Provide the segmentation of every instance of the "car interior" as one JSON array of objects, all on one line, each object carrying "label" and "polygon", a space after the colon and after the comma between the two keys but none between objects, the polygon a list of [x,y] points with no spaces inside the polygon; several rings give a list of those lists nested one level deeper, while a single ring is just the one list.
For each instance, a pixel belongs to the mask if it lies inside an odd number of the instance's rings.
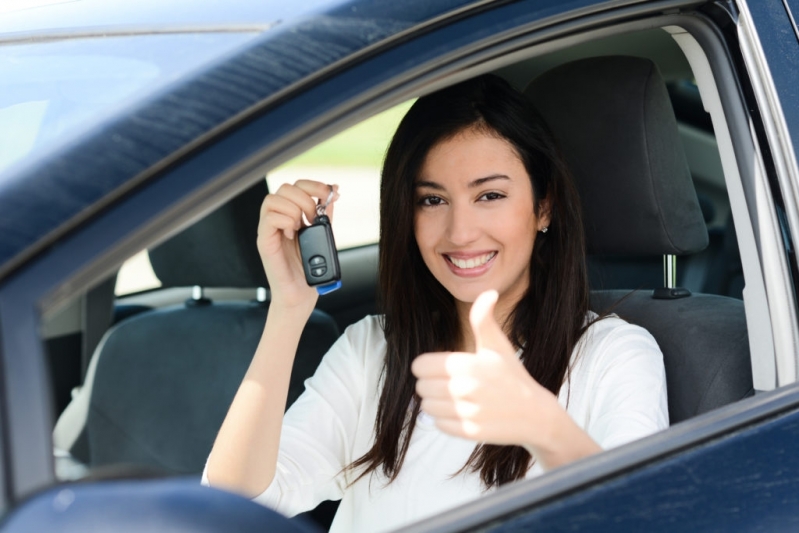
[{"label": "car interior", "polygon": [[[613,313],[647,328],[657,339],[665,358],[672,425],[755,394],[743,292],[745,284],[739,245],[716,136],[696,82],[698,77],[670,30],[655,28],[617,34],[543,53],[534,48],[493,70],[531,98],[548,122],[574,174],[583,201],[593,310]],[[269,290],[255,245],[259,207],[271,182],[268,176],[199,221],[147,250],[159,287],[129,294],[116,294],[117,275],[103,281],[46,320],[42,331],[52,375],[57,476],[63,480],[102,475],[179,475],[199,477],[221,422],[253,355],[269,306]],[[297,398],[323,355],[343,330],[366,315],[381,312],[376,301],[377,242],[339,249],[343,287],[321,298],[303,334],[291,377],[289,404]],[[329,524],[335,504],[319,507],[311,517],[323,525]]]}]

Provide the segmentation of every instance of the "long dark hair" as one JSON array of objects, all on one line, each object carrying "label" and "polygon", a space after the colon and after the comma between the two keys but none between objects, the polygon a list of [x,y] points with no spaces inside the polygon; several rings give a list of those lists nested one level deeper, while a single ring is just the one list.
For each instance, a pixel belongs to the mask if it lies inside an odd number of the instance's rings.
[{"label": "long dark hair", "polygon": [[[389,146],[382,171],[380,206],[379,299],[384,315],[382,323],[387,344],[382,388],[375,425],[376,439],[372,448],[352,464],[350,468],[364,467],[357,479],[380,468],[389,481],[394,481],[403,463],[421,406],[415,390],[415,379],[410,370],[413,359],[424,352],[456,350],[462,332],[453,296],[435,279],[425,265],[414,236],[414,183],[431,147],[466,130],[475,129],[506,139],[515,149],[531,178],[537,215],[543,198],[549,200],[551,221],[547,232],[537,236],[532,254],[529,287],[512,312],[505,327],[515,345],[522,348],[521,360],[531,375],[545,388],[557,395],[566,378],[573,349],[584,331],[588,305],[588,286],[585,262],[585,247],[578,194],[546,124],[528,100],[498,76],[481,76],[417,99],[401,122]],[[486,488],[523,478],[531,464],[531,455],[521,446],[478,445],[464,467],[479,473]]]}]

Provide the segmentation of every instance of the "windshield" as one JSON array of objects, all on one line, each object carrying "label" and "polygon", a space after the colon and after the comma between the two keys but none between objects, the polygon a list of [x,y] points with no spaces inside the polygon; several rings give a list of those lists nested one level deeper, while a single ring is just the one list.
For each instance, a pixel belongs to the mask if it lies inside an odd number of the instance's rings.
[{"label": "windshield", "polygon": [[34,153],[68,142],[79,133],[98,124],[121,108],[150,95],[194,69],[227,53],[256,36],[257,32],[209,32],[188,33],[154,33],[112,36],[98,36],[38,42],[14,42],[0,45],[0,175],[11,165]]}]

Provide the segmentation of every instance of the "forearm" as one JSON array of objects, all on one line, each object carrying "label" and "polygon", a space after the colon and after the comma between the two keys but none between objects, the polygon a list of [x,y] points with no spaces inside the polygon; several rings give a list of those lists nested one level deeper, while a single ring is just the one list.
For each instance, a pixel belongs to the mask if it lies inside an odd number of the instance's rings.
[{"label": "forearm", "polygon": [[548,414],[549,422],[546,428],[536,427],[526,439],[524,446],[540,463],[546,471],[572,462],[585,457],[601,452],[602,448],[581,428],[574,421],[569,415],[559,404],[555,403],[550,409],[552,411]]},{"label": "forearm", "polygon": [[208,461],[207,473],[210,484],[235,491],[250,497],[258,495],[268,487],[274,477],[280,440],[280,434],[293,362],[301,334],[310,312],[304,309],[291,309],[273,302],[268,314],[263,334],[249,368],[236,394],[216,439]]}]

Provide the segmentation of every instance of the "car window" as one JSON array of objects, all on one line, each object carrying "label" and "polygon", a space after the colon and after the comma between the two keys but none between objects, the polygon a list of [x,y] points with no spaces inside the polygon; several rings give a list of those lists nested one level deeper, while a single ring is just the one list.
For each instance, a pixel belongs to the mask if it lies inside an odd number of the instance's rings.
[{"label": "car window", "polygon": [[[267,174],[267,182],[270,191],[275,191],[284,183],[293,183],[300,179],[311,179],[338,185],[341,196],[337,203],[333,224],[336,243],[339,250],[377,243],[379,232],[379,195],[380,171],[384,155],[392,136],[404,114],[413,102],[412,100],[395,106],[356,125],[321,143]],[[161,283],[153,272],[146,249],[124,262],[119,272],[115,291],[118,297],[160,287]]]},{"label": "car window", "polygon": [[333,225],[337,247],[341,250],[356,246],[377,243],[379,230],[379,195],[380,171],[384,155],[393,134],[412,101],[408,101],[383,112],[352,127],[309,150],[268,174],[267,181],[270,191],[276,191],[282,183],[292,183],[299,179],[311,179],[338,185],[341,196],[337,203]]},{"label": "car window", "polygon": [[119,271],[115,288],[115,295],[121,296],[157,288],[161,286],[161,282],[159,281],[152,268],[147,250],[142,250],[124,262]]},{"label": "car window", "polygon": [[[410,105],[409,101],[381,113],[329,139],[279,167],[268,172],[266,178],[270,190],[274,191],[283,183],[290,183],[299,179],[312,179],[340,185],[341,195],[334,221],[334,229],[339,249],[346,250],[378,242],[378,222],[380,167],[386,148],[397,125]],[[718,233],[716,241],[710,251],[721,255],[697,254],[695,258],[681,258],[681,272],[695,272],[694,280],[701,289],[696,292],[713,292],[706,289],[707,279],[702,275],[717,267],[716,262],[723,268],[735,262],[740,263],[740,258],[727,256],[730,238],[734,242],[734,227],[731,236],[724,223],[729,217],[730,207],[721,166],[717,162],[719,153],[714,133],[701,130],[688,122],[680,120],[681,138],[688,153],[688,160],[696,187],[715,204],[715,216],[707,216],[706,220]],[[120,269],[115,292],[119,296],[158,287],[160,283],[153,272],[145,249],[131,258]],[[181,349],[191,353],[191,335],[170,330],[166,332],[170,340],[181,340]],[[743,286],[743,273],[736,270],[736,297],[740,298],[737,291]],[[662,257],[655,257],[655,274],[661,277],[663,268]],[[80,440],[74,443],[78,458],[82,451]],[[652,265],[631,264],[636,271]],[[729,291],[719,289],[718,294],[733,296]],[[507,73],[516,65],[512,65],[503,73]],[[36,110],[32,103],[30,114]],[[625,282],[629,282],[629,276],[625,275]]]}]

